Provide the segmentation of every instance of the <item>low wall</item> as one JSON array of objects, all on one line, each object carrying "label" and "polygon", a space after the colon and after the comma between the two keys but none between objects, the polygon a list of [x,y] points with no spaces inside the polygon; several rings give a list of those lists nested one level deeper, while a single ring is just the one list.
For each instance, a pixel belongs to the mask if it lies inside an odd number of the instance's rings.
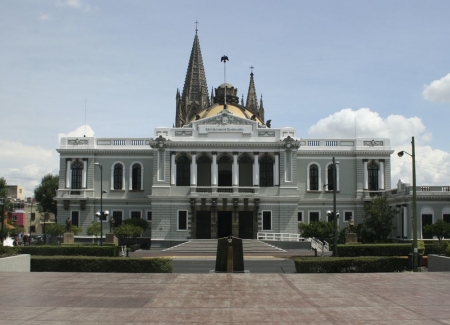
[{"label": "low wall", "polygon": [[429,254],[428,257],[428,271],[431,272],[441,272],[450,271],[450,257],[443,256],[431,254]]},{"label": "low wall", "polygon": [[277,241],[265,240],[261,240],[261,241],[269,244],[282,249],[311,249],[311,242],[305,241]]},{"label": "low wall", "polygon": [[0,258],[0,272],[30,272],[30,254],[23,254],[21,255],[11,256],[3,258]]}]

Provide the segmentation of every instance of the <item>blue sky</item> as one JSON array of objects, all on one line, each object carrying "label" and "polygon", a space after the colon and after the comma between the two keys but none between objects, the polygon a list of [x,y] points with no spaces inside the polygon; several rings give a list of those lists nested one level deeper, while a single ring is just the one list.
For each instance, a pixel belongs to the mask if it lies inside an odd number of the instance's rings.
[{"label": "blue sky", "polygon": [[[2,0],[0,4],[0,110],[3,118],[0,141],[0,174],[11,184],[24,185],[29,196],[44,174],[58,171],[57,147],[59,135],[95,132],[96,137],[151,137],[156,126],[170,126],[174,123],[176,90],[183,86],[190,52],[195,33],[195,21],[199,20],[198,31],[209,89],[223,83],[223,67],[219,58],[226,53],[230,60],[227,66],[227,81],[239,89],[237,93],[246,95],[249,81],[250,66],[254,66],[256,91],[263,95],[266,119],[272,119],[272,127],[294,126],[300,138],[344,137],[390,137],[392,149],[411,151],[410,138],[415,135],[419,185],[450,185],[448,120],[450,105],[450,1],[162,1]],[[394,187],[399,178],[411,182],[411,160],[399,157],[392,155],[392,182]]]}]

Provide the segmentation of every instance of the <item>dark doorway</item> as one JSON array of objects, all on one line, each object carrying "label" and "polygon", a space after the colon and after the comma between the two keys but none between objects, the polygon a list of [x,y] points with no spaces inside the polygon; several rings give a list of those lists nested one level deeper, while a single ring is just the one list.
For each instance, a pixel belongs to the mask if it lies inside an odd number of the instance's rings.
[{"label": "dark doorway", "polygon": [[211,239],[211,212],[209,211],[197,211],[196,216],[196,238],[199,239]]},{"label": "dark doorway", "polygon": [[232,185],[232,165],[233,161],[231,157],[227,156],[222,156],[218,161],[218,186],[221,187],[231,187]]},{"label": "dark doorway", "polygon": [[244,239],[253,239],[253,212],[251,211],[240,211],[239,214],[239,233],[238,237]]},{"label": "dark doorway", "polygon": [[424,231],[425,226],[430,225],[433,223],[432,220],[432,215],[430,214],[422,214],[422,238],[425,239],[430,239],[433,237],[429,234],[428,234],[425,232]]},{"label": "dark doorway", "polygon": [[218,214],[217,236],[220,238],[227,237],[232,234],[232,212],[230,211],[219,211]]}]

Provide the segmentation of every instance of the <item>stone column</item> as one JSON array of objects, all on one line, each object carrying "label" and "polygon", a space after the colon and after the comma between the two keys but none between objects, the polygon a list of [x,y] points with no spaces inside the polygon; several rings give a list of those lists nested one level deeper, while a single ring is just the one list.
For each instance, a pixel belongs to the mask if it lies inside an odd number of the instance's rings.
[{"label": "stone column", "polygon": [[211,185],[217,187],[218,183],[218,173],[217,156],[217,152],[212,152],[212,157],[213,157],[211,169]]},{"label": "stone column", "polygon": [[197,184],[197,173],[196,156],[196,152],[192,152],[191,172],[191,186],[196,186]]},{"label": "stone column", "polygon": [[69,158],[66,162],[66,188],[71,188],[71,162],[72,162]]},{"label": "stone column", "polygon": [[379,189],[382,190],[384,189],[384,160],[379,160]]},{"label": "stone column", "polygon": [[239,172],[238,159],[237,161],[238,154],[237,152],[233,152],[233,157],[232,176],[232,185],[235,186],[239,186]]},{"label": "stone column", "polygon": [[279,186],[279,153],[274,153],[275,157],[275,161],[273,169],[273,178],[274,186]]},{"label": "stone column", "polygon": [[366,190],[368,189],[368,168],[367,170],[368,165],[368,161],[369,160],[365,159],[363,161],[363,176],[364,178],[363,189]]},{"label": "stone column", "polygon": [[85,159],[83,159],[83,164],[82,181],[82,188],[86,189],[87,187],[87,160]]},{"label": "stone column", "polygon": [[171,185],[176,185],[176,161],[175,163],[176,152],[171,152]]},{"label": "stone column", "polygon": [[255,152],[253,153],[254,157],[254,171],[253,180],[254,186],[259,186],[259,152]]}]

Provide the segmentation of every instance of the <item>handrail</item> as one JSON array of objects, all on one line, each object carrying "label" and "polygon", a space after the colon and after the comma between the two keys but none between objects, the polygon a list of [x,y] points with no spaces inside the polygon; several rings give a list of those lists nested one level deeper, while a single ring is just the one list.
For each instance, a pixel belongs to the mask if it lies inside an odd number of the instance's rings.
[{"label": "handrail", "polygon": [[313,237],[310,237],[305,240],[311,242],[311,247],[312,249],[316,249],[323,252],[328,252],[329,250],[329,243],[325,241],[320,241],[320,240]]},{"label": "handrail", "polygon": [[258,232],[257,235],[257,239],[259,240],[263,240],[284,241],[304,241],[304,238],[300,235],[302,234],[288,233],[282,233],[262,232]]}]

